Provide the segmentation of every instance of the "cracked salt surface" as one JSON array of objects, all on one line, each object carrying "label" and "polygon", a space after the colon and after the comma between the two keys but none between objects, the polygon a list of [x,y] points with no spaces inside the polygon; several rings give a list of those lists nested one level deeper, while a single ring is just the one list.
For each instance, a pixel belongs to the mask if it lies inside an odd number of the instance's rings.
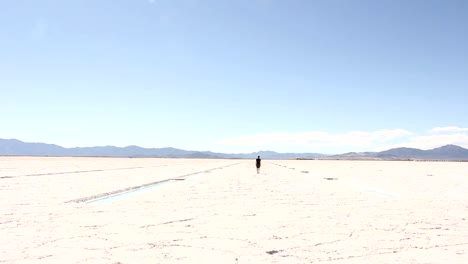
[{"label": "cracked salt surface", "polygon": [[383,196],[394,198],[398,197],[392,194],[390,194],[380,190],[376,190],[367,188],[365,188],[362,190],[369,192],[375,193]]},{"label": "cracked salt surface", "polygon": [[[14,176],[44,174],[44,176],[0,178],[0,263],[254,263],[468,263],[468,196],[468,163],[333,161],[263,161],[261,174],[257,174],[254,160],[113,159],[91,158],[56,158],[0,157],[0,168],[9,168],[0,172],[0,176]],[[103,205],[83,201],[111,199],[119,195],[118,202],[108,202]],[[112,169],[136,167],[132,171]],[[335,182],[323,178],[339,178]]]}]

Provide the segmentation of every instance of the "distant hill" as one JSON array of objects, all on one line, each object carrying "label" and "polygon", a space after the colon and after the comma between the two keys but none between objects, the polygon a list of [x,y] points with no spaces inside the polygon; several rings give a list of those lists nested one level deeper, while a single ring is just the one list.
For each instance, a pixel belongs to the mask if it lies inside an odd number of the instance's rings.
[{"label": "distant hill", "polygon": [[112,146],[80,147],[82,148],[65,148],[57,145],[40,143],[29,143],[14,139],[0,139],[0,155],[13,156],[70,156],[83,157],[87,156],[92,157],[154,157],[181,158],[246,158],[250,159],[260,156],[264,159],[293,159],[307,157],[321,157],[324,155],[312,153],[279,153],[271,151],[265,151],[243,154],[232,154],[218,153],[206,151],[191,151],[173,148],[144,148],[137,146],[118,147]]},{"label": "distant hill", "polygon": [[20,155],[43,156],[59,156],[66,155],[67,151],[66,149],[60,146],[51,144],[39,143],[27,143],[20,141],[16,139],[0,139],[0,155]]},{"label": "distant hill", "polygon": [[385,151],[377,153],[377,156],[382,158],[385,157],[408,158],[415,159],[438,160],[468,160],[468,149],[463,148],[455,145],[447,145],[441,147],[428,150],[423,150],[408,148],[398,148]]},{"label": "distant hill", "polygon": [[468,161],[468,149],[463,148],[455,145],[447,145],[437,148],[428,150],[424,150],[412,148],[396,148],[380,152],[366,152],[358,153],[354,152],[337,155],[328,156],[327,159],[344,159],[359,160],[363,159],[380,160],[464,160]]}]

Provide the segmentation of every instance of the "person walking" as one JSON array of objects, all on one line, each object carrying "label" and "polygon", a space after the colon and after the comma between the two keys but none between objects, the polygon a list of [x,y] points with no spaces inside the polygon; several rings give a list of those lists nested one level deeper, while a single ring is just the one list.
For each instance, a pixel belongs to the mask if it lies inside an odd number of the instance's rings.
[{"label": "person walking", "polygon": [[260,156],[258,156],[257,160],[256,158],[256,162],[257,174],[261,173],[260,172],[261,162]]}]

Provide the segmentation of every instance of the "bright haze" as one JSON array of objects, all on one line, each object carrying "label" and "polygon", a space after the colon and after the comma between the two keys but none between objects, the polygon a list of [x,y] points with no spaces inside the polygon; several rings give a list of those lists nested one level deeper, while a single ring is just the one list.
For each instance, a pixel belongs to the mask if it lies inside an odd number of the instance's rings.
[{"label": "bright haze", "polygon": [[224,152],[248,152],[260,150],[287,152],[342,153],[349,151],[373,151],[405,146],[426,149],[452,144],[468,148],[468,1],[394,0],[332,1],[226,0],[82,0],[52,1],[52,0],[0,1],[0,138],[16,138],[24,141],[53,143],[68,147],[78,147],[102,145],[156,147],[167,147]]}]

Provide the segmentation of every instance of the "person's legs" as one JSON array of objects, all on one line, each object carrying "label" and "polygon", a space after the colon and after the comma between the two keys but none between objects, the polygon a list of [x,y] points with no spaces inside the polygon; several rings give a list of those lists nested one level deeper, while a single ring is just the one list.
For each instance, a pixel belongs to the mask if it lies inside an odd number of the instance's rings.
[{"label": "person's legs", "polygon": [[257,174],[261,173],[260,172],[260,168],[258,166],[257,168]]}]

